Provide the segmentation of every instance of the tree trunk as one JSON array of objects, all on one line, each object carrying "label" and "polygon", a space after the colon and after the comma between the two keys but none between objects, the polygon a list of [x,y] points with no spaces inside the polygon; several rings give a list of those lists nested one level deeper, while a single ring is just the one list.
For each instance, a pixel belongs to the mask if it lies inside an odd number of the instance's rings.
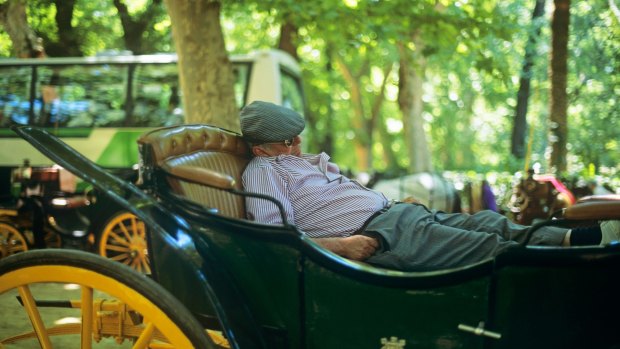
[{"label": "tree trunk", "polygon": [[280,32],[280,36],[278,46],[279,49],[289,54],[298,61],[299,57],[297,53],[297,47],[296,43],[297,33],[297,28],[292,22],[286,21],[281,25]]},{"label": "tree trunk", "polygon": [[145,47],[143,39],[144,34],[150,27],[161,6],[162,0],[152,0],[150,5],[147,5],[143,13],[133,18],[131,16],[125,3],[121,0],[113,0],[114,4],[119,14],[124,33],[123,38],[126,49],[137,55],[146,53],[144,47]]},{"label": "tree trunk", "polygon": [[552,42],[550,78],[551,82],[550,115],[550,134],[549,138],[552,149],[550,161],[551,170],[555,173],[559,173],[566,170],[567,144],[568,131],[567,126],[567,113],[568,103],[566,87],[567,87],[567,68],[569,27],[570,13],[569,15],[570,4],[570,0],[554,0],[555,8],[552,21]]},{"label": "tree trunk", "polygon": [[78,33],[73,26],[73,13],[76,0],[55,0],[54,2],[56,9],[55,19],[58,29],[58,41],[53,44],[48,45],[47,50],[49,55],[58,57],[77,56],[82,56],[83,54],[80,48],[81,41]]},{"label": "tree trunk", "polygon": [[426,59],[421,53],[423,46],[422,41],[418,34],[413,34],[413,42],[415,43],[416,51],[412,53],[406,47],[400,46],[399,90],[398,99],[399,106],[403,116],[405,140],[408,148],[408,153],[410,160],[409,170],[411,173],[426,172],[433,172],[431,156],[424,128],[424,122],[422,114],[423,110],[423,102],[422,98],[424,73],[426,65]]},{"label": "tree trunk", "polygon": [[[370,118],[368,122],[368,131],[370,135],[371,144],[370,147],[375,143],[373,135],[377,134],[381,140],[385,140],[386,137],[382,137],[388,132],[382,132],[383,129],[386,129],[386,124],[382,123],[381,112],[382,107],[385,100],[385,93],[387,86],[389,77],[391,74],[394,67],[393,61],[386,64],[383,70],[383,80],[380,87],[379,93],[375,96],[372,107]],[[395,155],[390,146],[391,142],[382,141],[383,147],[382,146],[383,157],[388,165],[388,167],[398,167],[398,163],[395,157]],[[372,158],[369,158],[370,163],[372,167]],[[372,149],[368,152],[372,155]]]},{"label": "tree trunk", "polygon": [[221,5],[219,1],[207,0],[186,1],[182,0],[164,0],[171,19],[173,36],[178,57],[179,77],[183,98],[186,123],[207,123],[239,132],[238,110],[235,104],[233,85],[234,81],[232,66],[227,54],[220,22],[220,9]]},{"label": "tree trunk", "polygon": [[[320,90],[310,85],[306,93],[314,94],[317,97],[312,97],[312,101],[322,101],[319,103],[328,109],[324,119],[325,125],[320,131],[317,127],[319,121],[317,115],[312,112],[313,108],[307,107],[307,111],[305,116],[307,121],[306,126],[310,130],[311,141],[307,143],[308,150],[317,153],[323,151],[330,155],[334,155],[334,130],[333,121],[334,117],[333,102],[333,97],[328,91]],[[325,75],[330,79],[334,74],[334,68],[331,59],[327,59],[325,63],[324,70]],[[326,57],[332,57],[334,50],[331,44],[327,43],[325,50]]]},{"label": "tree trunk", "polygon": [[22,58],[27,58],[43,56],[44,52],[41,40],[38,40],[36,33],[30,28],[27,22],[26,11],[26,0],[10,0],[0,5],[0,22],[11,39],[12,43],[12,53],[15,57]]},{"label": "tree trunk", "polygon": [[546,0],[537,0],[532,15],[532,31],[529,35],[525,50],[525,55],[520,80],[520,84],[517,99],[516,111],[513,128],[511,152],[516,158],[523,158],[525,154],[525,141],[527,130],[527,112],[530,93],[531,71],[533,64],[537,42],[539,38],[541,30],[541,26],[538,21],[544,14],[544,8]]},{"label": "tree trunk", "polygon": [[354,149],[358,165],[357,168],[361,172],[370,170],[370,164],[372,163],[370,147],[372,143],[365,117],[365,112],[363,103],[362,90],[358,77],[353,74],[349,67],[340,56],[337,52],[334,56],[338,66],[344,79],[347,83],[349,87],[349,92],[351,97],[352,113],[352,128],[355,134]]}]

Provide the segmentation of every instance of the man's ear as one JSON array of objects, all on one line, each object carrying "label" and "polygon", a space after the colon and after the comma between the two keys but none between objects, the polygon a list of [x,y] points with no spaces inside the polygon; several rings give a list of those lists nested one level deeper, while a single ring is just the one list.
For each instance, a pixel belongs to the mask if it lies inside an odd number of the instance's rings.
[{"label": "man's ear", "polygon": [[253,155],[258,157],[265,156],[269,156],[269,155],[262,147],[258,146],[252,146],[251,150]]}]

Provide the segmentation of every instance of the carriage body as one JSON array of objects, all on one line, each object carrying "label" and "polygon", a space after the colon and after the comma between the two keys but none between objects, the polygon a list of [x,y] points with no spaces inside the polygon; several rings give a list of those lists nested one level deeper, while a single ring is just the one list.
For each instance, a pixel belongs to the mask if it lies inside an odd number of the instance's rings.
[{"label": "carriage body", "polygon": [[[293,228],[278,228],[244,222],[204,212],[190,218],[190,226],[199,227],[192,238],[199,255],[215,259],[202,261],[225,271],[234,281],[236,291],[223,290],[219,293],[230,296],[226,304],[243,304],[252,317],[238,320],[240,334],[248,327],[259,332],[246,337],[261,337],[267,348],[381,348],[394,339],[406,348],[610,348],[620,340],[616,329],[620,307],[614,300],[620,289],[620,284],[614,275],[620,266],[620,256],[617,248],[589,248],[571,249],[529,248],[508,253],[497,258],[464,268],[431,272],[403,273],[349,261],[319,248]],[[170,246],[163,241],[153,241],[153,265],[157,271],[157,280],[196,312],[197,318],[208,319],[217,316],[195,287],[188,287],[178,275],[177,256],[164,253]],[[209,270],[205,270],[205,277],[208,281]]]},{"label": "carriage body", "polygon": [[[159,130],[141,137],[143,190],[106,173],[83,159],[78,153],[37,129],[19,129],[18,133],[55,160],[104,191],[116,202],[142,220],[148,229],[148,243],[153,279],[182,304],[203,327],[221,330],[234,348],[611,348],[619,344],[620,306],[615,300],[620,291],[620,283],[615,276],[620,265],[620,247],[614,246],[583,248],[517,248],[497,257],[464,268],[424,272],[404,272],[379,268],[345,259],[319,247],[292,225],[277,226],[260,224],[242,219],[243,192],[235,179],[247,158],[247,151],[237,135],[208,126],[194,125]],[[616,202],[607,204],[596,219],[620,218]]]}]

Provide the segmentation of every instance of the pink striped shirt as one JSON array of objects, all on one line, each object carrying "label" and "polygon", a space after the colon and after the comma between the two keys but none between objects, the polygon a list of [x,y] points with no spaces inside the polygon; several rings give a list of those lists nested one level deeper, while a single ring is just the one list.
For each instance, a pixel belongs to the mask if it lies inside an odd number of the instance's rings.
[{"label": "pink striped shirt", "polygon": [[[339,169],[335,164],[330,162],[327,153],[315,154],[304,154],[300,157],[289,155],[282,155],[275,157],[255,157],[248,165],[242,177],[243,185],[246,191],[268,195],[278,199],[282,204],[286,213],[288,222],[295,225],[309,236],[314,238],[327,237],[342,237],[352,235],[374,213],[387,205],[388,200],[382,193],[371,190],[340,174]],[[279,211],[275,205],[265,200],[246,198],[246,206],[249,219],[268,224],[283,224]]]}]

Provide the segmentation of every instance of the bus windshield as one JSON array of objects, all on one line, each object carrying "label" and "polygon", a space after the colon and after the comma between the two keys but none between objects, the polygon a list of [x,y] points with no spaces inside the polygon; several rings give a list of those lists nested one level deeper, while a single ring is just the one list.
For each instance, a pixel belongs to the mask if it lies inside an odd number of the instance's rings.
[{"label": "bus windshield", "polygon": [[[4,64],[0,60],[0,127],[6,127],[14,124],[50,127],[85,128],[96,127],[157,127],[183,123],[182,97],[178,83],[178,74],[176,62],[163,63],[145,59],[138,63],[117,63],[113,61],[97,64],[61,64],[62,60],[55,62],[60,64],[47,64],[43,61],[28,60],[24,63],[13,61],[13,65]],[[282,90],[282,100],[291,107],[303,113],[303,100],[299,83],[299,77],[291,74],[289,70],[285,70],[278,82],[281,86],[270,86]],[[241,109],[246,103],[252,65],[250,61],[234,63],[233,67],[235,79],[234,89],[237,106]],[[263,88],[270,88],[267,82]]]}]

